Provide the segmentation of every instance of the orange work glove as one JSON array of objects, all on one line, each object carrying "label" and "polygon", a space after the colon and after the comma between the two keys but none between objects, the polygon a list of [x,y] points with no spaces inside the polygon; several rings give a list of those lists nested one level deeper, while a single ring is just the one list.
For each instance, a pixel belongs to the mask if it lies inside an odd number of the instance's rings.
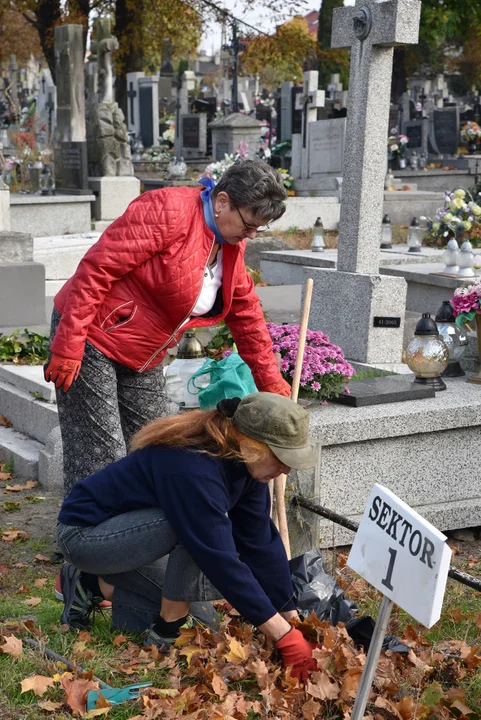
[{"label": "orange work glove", "polygon": [[81,361],[62,357],[52,354],[51,358],[44,372],[44,376],[46,381],[54,382],[57,389],[63,386],[64,392],[68,391],[74,381],[77,380],[81,366]]},{"label": "orange work glove", "polygon": [[284,667],[292,666],[291,675],[301,680],[306,680],[309,676],[310,672],[317,669],[317,662],[312,656],[312,650],[319,646],[308,642],[297,628],[292,628],[289,632],[278,641],[275,646],[281,652],[283,661]]}]

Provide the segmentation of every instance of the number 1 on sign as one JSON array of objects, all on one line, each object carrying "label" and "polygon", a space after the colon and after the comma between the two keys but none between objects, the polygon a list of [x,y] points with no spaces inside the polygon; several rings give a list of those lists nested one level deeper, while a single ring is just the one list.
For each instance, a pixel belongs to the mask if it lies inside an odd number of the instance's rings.
[{"label": "number 1 on sign", "polygon": [[390,590],[392,591],[393,589],[392,583],[391,583],[394,566],[395,561],[397,554],[397,550],[393,549],[394,548],[389,548],[390,558],[386,576],[385,578],[381,580],[381,583]]}]

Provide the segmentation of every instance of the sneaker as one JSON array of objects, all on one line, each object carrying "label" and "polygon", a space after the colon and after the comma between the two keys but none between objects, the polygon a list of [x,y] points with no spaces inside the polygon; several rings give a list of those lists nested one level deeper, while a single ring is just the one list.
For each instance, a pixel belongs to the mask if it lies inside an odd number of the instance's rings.
[{"label": "sneaker", "polygon": [[63,593],[64,605],[64,609],[61,618],[61,622],[70,626],[71,628],[82,629],[89,627],[90,623],[90,616],[95,610],[103,598],[101,596],[95,597],[92,592],[83,586],[80,580],[80,571],[71,564],[65,563],[62,567],[60,573],[60,585]]},{"label": "sneaker", "polygon": [[[153,623],[147,631],[143,643],[144,648],[154,645],[163,652],[167,652],[174,643],[178,639],[179,635],[172,637],[165,637],[158,634],[154,629],[154,624]],[[190,615],[185,623],[179,629],[190,628],[194,626],[194,620]]]},{"label": "sneaker", "polygon": [[[64,596],[62,591],[61,578],[61,573],[59,572],[56,577],[55,586],[55,595],[56,599],[63,603],[64,601]],[[103,599],[99,604],[99,608],[103,610],[112,610],[112,605],[111,601]]]}]

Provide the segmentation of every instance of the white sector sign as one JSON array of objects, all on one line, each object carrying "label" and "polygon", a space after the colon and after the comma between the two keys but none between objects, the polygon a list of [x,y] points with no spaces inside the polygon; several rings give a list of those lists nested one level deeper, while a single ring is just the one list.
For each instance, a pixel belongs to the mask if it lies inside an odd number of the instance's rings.
[{"label": "white sector sign", "polygon": [[427,628],[435,624],[440,617],[451,558],[451,551],[443,534],[389,490],[377,483],[373,489],[353,543],[347,564],[364,579]]}]

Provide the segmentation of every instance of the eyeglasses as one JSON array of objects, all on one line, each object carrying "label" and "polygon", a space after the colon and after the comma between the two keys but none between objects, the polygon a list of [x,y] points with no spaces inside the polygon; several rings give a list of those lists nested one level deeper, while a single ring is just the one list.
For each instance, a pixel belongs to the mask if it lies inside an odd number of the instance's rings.
[{"label": "eyeglasses", "polygon": [[237,207],[235,208],[239,215],[244,225],[245,230],[252,230],[256,232],[257,233],[262,233],[267,231],[270,230],[270,225],[260,226],[259,227],[251,225],[245,222],[245,221],[239,209]]}]

